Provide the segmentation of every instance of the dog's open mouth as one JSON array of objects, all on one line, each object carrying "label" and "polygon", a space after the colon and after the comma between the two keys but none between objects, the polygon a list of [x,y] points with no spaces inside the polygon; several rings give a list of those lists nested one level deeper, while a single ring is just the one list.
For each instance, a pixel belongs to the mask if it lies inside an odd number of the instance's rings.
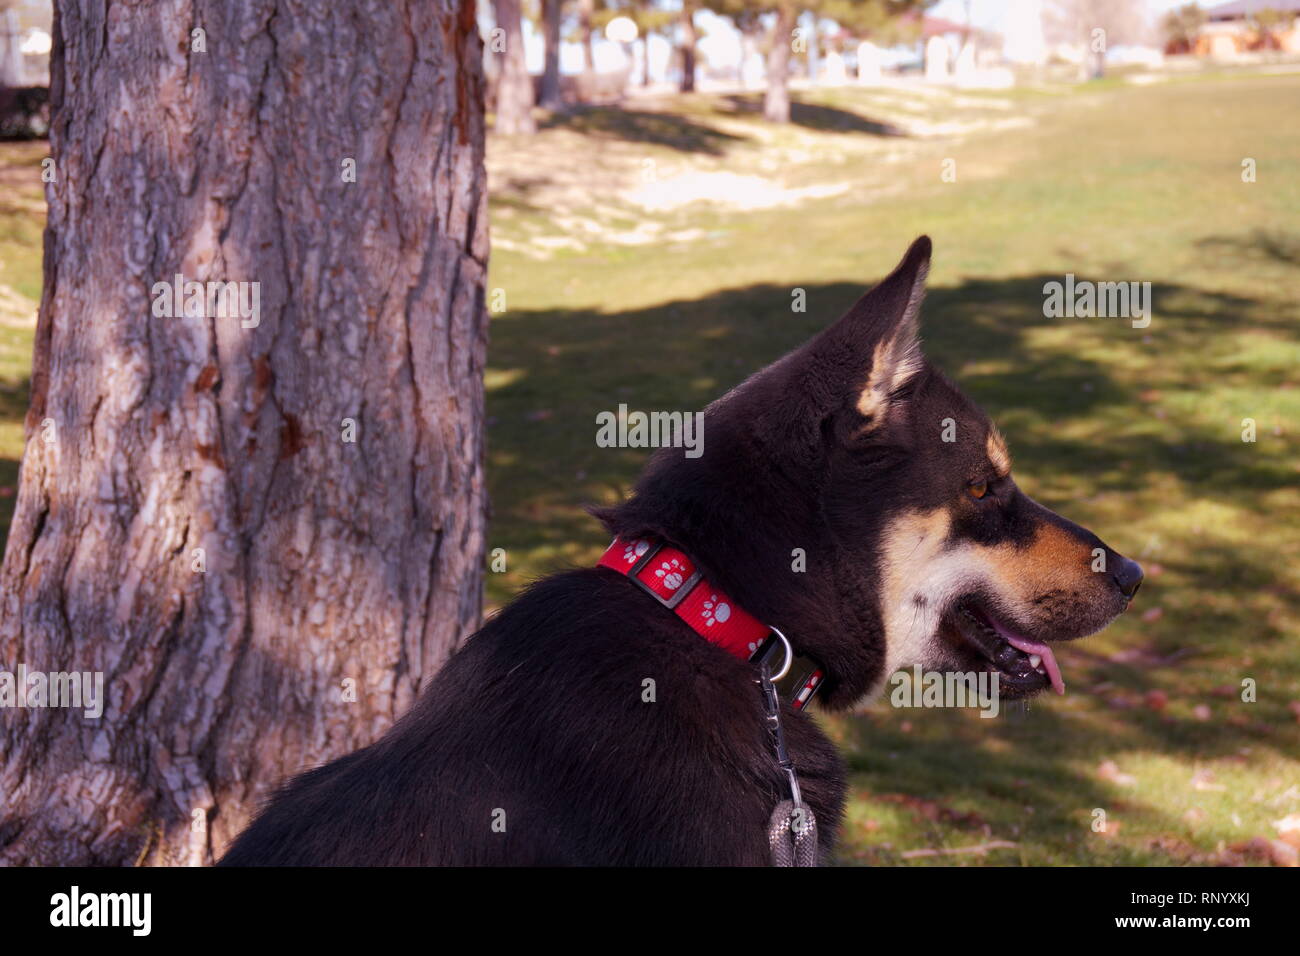
[{"label": "dog's open mouth", "polygon": [[1058,694],[1064,694],[1064,684],[1059,666],[1049,645],[1014,633],[987,611],[968,600],[959,603],[945,621],[964,645],[986,661],[990,669],[999,673],[1000,690],[1010,697],[1028,696],[1050,687]]}]

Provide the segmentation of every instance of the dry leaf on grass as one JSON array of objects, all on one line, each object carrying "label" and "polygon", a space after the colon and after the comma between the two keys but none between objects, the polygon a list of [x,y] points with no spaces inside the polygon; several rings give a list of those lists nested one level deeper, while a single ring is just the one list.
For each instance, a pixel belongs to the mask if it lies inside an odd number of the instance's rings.
[{"label": "dry leaf on grass", "polygon": [[1133,775],[1120,771],[1116,763],[1111,760],[1106,760],[1099,765],[1096,772],[1099,778],[1113,783],[1119,786],[1134,786],[1138,780]]}]

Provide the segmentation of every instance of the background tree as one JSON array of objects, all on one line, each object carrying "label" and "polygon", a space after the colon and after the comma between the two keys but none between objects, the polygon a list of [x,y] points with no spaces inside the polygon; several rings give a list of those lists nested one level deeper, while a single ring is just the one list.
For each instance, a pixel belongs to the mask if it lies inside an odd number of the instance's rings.
[{"label": "background tree", "polygon": [[0,0],[0,92],[9,87],[21,87],[27,85],[22,50],[22,41],[17,10],[17,0]]},{"label": "background tree", "polygon": [[1104,75],[1106,51],[1112,46],[1142,42],[1147,39],[1150,29],[1144,11],[1130,0],[1053,0],[1044,7],[1044,36],[1050,42],[1075,44],[1085,52],[1080,67],[1080,79],[1099,78]]},{"label": "background tree", "polygon": [[695,88],[696,56],[696,45],[698,41],[698,35],[694,20],[695,15],[698,10],[698,0],[681,0],[681,8],[679,16],[680,46],[680,54],[682,66],[682,74],[678,88],[682,92],[693,92]]},{"label": "background tree", "polygon": [[716,13],[733,21],[742,34],[752,35],[762,29],[762,21],[769,21],[765,38],[766,48],[764,114],[771,122],[789,122],[789,96],[788,89],[789,67],[793,46],[795,25],[800,12],[809,7],[809,3],[795,0],[705,0],[707,6]]},{"label": "background tree", "polygon": [[539,105],[550,110],[560,109],[562,102],[560,81],[560,53],[563,6],[562,0],[541,0],[541,27],[544,43],[544,66],[540,86]]},{"label": "background tree", "polygon": [[1281,50],[1281,44],[1277,37],[1277,33],[1283,33],[1290,29],[1295,19],[1295,13],[1266,7],[1250,14],[1249,20],[1257,36],[1257,41],[1260,48],[1268,50]]},{"label": "background tree", "polygon": [[594,51],[595,23],[595,14],[597,6],[597,0],[578,0],[577,28],[578,32],[578,42],[582,45],[583,57],[583,70],[584,76],[591,77],[595,74]]},{"label": "background tree", "polygon": [[794,0],[777,0],[774,18],[770,35],[766,66],[767,82],[764,100],[764,116],[769,122],[786,123],[790,120],[789,65],[794,42],[794,30],[800,11]]},{"label": "background tree", "polygon": [[849,35],[858,39],[870,39],[879,46],[886,47],[918,42],[923,37],[923,17],[939,0],[819,0],[815,8],[820,17],[834,21]]},{"label": "background tree", "polygon": [[[372,741],[413,703],[422,686],[480,618],[484,537],[483,448],[484,277],[487,249],[480,44],[472,4],[441,0],[304,5],[248,0],[196,0],[182,7],[120,6],[61,0],[53,27],[51,148],[57,179],[49,184],[45,268],[17,505],[0,574],[0,659],[45,671],[103,671],[108,705],[98,721],[70,708],[5,708],[0,716],[0,864],[105,864],[203,862],[222,850],[278,779]],[[155,317],[156,283],[185,280],[260,282],[260,322],[247,328],[239,317]]]},{"label": "background tree", "polygon": [[[819,18],[832,19],[849,31],[865,33],[890,29],[909,15],[915,16],[938,0],[707,0],[707,4],[714,12],[732,19],[742,33],[761,16],[771,21],[767,38],[766,85],[763,110],[765,118],[772,122],[785,123],[790,121],[789,79],[791,58],[796,46],[795,28],[801,12],[811,11]],[[808,37],[799,45],[801,53],[807,50]]]},{"label": "background tree", "polygon": [[495,131],[505,135],[531,135],[537,130],[532,112],[534,97],[532,81],[527,69],[520,0],[493,0],[494,17],[497,27],[503,31],[502,48],[495,51],[499,65],[496,94]]},{"label": "background tree", "polygon": [[1165,39],[1167,51],[1173,53],[1194,53],[1197,39],[1205,20],[1205,13],[1197,3],[1189,3],[1165,14],[1159,25]]}]

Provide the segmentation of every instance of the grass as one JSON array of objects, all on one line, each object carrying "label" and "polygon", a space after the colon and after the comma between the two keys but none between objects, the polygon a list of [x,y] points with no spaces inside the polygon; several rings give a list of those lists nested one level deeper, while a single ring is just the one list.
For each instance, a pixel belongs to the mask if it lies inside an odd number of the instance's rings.
[{"label": "grass", "polygon": [[45,218],[44,195],[41,180],[41,161],[47,154],[46,144],[38,142],[0,143],[0,543],[6,538],[11,520],[23,442],[22,422],[26,411],[35,314],[42,287],[42,236]]},{"label": "grass", "polygon": [[[937,243],[923,325],[928,352],[998,419],[1011,444],[1021,487],[1143,562],[1149,573],[1134,615],[1060,654],[1071,693],[983,721],[970,712],[895,709],[880,701],[859,714],[819,717],[847,752],[853,792],[839,858],[846,864],[1176,864],[1227,861],[1236,842],[1276,834],[1273,822],[1300,809],[1300,666],[1293,644],[1300,612],[1296,314],[1300,286],[1300,129],[1292,122],[1300,76],[1207,76],[1139,88],[1119,82],[1043,95],[842,89],[804,95],[789,129],[766,127],[746,98],[697,96],[556,117],[533,140],[491,142],[493,256],[490,283],[508,303],[493,319],[488,378],[491,547],[507,550],[508,571],[487,576],[490,607],[555,567],[592,564],[607,541],[582,506],[625,494],[645,453],[594,446],[595,414],[623,402],[638,409],[697,409],[833,319],[923,231]],[[1043,285],[1069,272],[1083,279],[1151,281],[1155,319],[1142,331],[1119,319],[1044,319]],[[19,451],[30,328],[0,325],[0,484],[11,485]],[[39,213],[0,201],[0,283],[34,303],[39,293]],[[30,145],[0,149],[0,165],[39,185]],[[1015,845],[977,854],[916,856],[911,851],[966,849],[996,841]],[[762,180],[780,205],[751,204],[743,187]],[[689,190],[713,191],[723,203],[679,203]],[[1240,701],[1242,678],[1256,681],[1257,702]],[[1243,183],[1241,162],[1255,159],[1258,182]],[[1256,421],[1257,442],[1241,441],[1242,419]],[[806,297],[806,312],[790,309],[797,289]],[[1105,812],[1106,832],[1093,831],[1097,809]]]}]

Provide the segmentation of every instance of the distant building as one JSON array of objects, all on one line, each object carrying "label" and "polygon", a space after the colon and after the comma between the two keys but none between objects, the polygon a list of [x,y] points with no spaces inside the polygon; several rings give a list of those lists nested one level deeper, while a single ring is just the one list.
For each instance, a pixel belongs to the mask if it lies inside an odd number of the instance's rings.
[{"label": "distant building", "polygon": [[[1300,0],[1234,0],[1206,9],[1206,19],[1198,34],[1194,51],[1198,55],[1224,58],[1250,52],[1270,50],[1300,54],[1300,28],[1297,24],[1297,18],[1300,14]],[[1264,30],[1260,17],[1261,13],[1266,18],[1271,14],[1282,14],[1281,20]]]}]

